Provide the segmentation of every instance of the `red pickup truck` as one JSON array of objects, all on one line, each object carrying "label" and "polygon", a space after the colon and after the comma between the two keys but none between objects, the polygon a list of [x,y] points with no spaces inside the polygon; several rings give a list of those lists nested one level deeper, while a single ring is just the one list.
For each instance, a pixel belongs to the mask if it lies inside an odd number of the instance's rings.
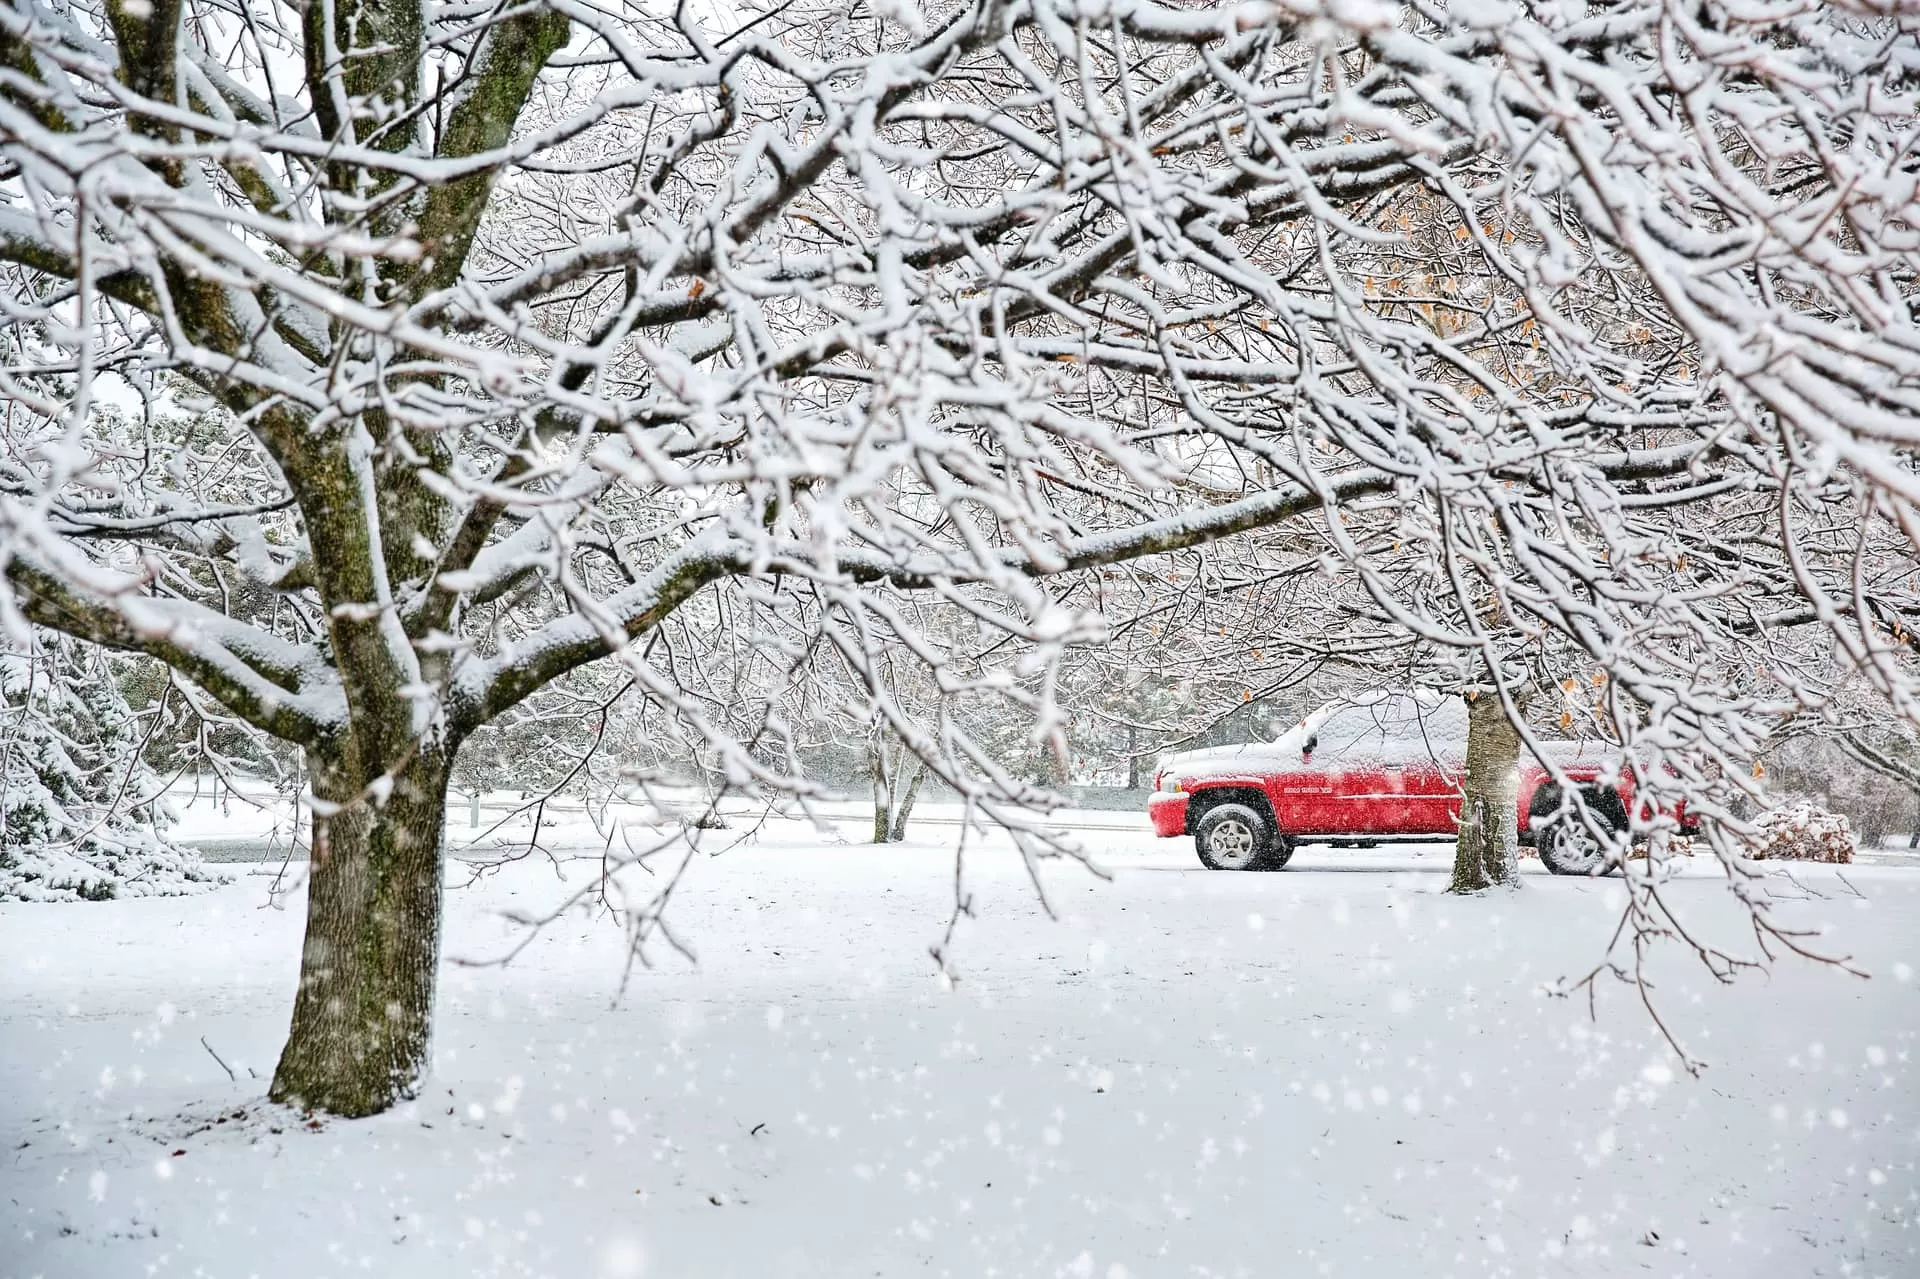
[{"label": "red pickup truck", "polygon": [[[1336,845],[1455,836],[1465,764],[1466,713],[1461,699],[1422,692],[1368,694],[1326,704],[1272,742],[1174,754],[1163,760],[1147,807],[1158,836],[1193,835],[1200,861],[1212,870],[1262,870],[1283,868],[1302,837],[1333,837]],[[1560,786],[1528,752],[1522,757],[1517,820],[1522,842],[1536,845],[1546,868],[1557,874],[1603,874],[1613,868],[1606,844],[1563,798]],[[1615,832],[1626,827],[1631,781],[1617,768],[1618,752],[1595,742],[1545,741],[1540,746],[1569,781],[1580,785],[1589,813]]]}]

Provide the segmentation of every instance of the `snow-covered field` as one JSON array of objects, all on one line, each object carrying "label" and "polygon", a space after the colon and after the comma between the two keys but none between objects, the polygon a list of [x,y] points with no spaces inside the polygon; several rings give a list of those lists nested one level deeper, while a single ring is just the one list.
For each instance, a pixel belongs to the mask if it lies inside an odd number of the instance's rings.
[{"label": "snow-covered field", "polygon": [[[1303,851],[1282,875],[1206,874],[1179,844],[1119,830],[1087,834],[1115,879],[1060,866],[1047,877],[1060,920],[1048,921],[1010,855],[971,857],[979,917],[963,927],[950,990],[927,958],[952,901],[952,856],[935,825],[910,847],[875,851],[777,823],[756,844],[698,864],[672,914],[698,965],[662,951],[616,1005],[622,942],[606,921],[568,919],[505,968],[447,966],[432,1079],[418,1102],[374,1121],[309,1123],[260,1101],[289,1013],[303,902],[268,908],[261,867],[202,897],[0,908],[0,1269],[1,1276],[814,1276],[1775,1275],[1920,1275],[1919,873],[1898,867],[1795,868],[1797,883],[1828,894],[1785,906],[1874,974],[1870,981],[1792,961],[1724,990],[1678,955],[1662,965],[1662,1010],[1712,1067],[1697,1081],[1683,1074],[1627,991],[1605,989],[1597,1018],[1539,988],[1598,955],[1617,888],[1531,875],[1522,894],[1446,899],[1440,850]],[[449,960],[495,957],[515,935],[500,912],[550,903],[565,887],[550,864],[531,860],[450,894]],[[1695,922],[1738,942],[1725,891],[1704,876],[1674,889]]]}]

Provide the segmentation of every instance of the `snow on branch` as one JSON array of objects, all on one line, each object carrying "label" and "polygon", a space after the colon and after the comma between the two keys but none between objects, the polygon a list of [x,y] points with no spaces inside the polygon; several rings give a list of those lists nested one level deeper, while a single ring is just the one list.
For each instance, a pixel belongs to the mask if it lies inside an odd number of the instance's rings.
[{"label": "snow on branch", "polygon": [[[382,795],[406,761],[442,754],[608,665],[732,787],[807,796],[798,707],[924,753],[975,811],[1012,819],[1038,792],[996,759],[1059,746],[1061,663],[1081,645],[1200,613],[1272,591],[1290,607],[1240,612],[1266,633],[1213,638],[1313,667],[1359,653],[1433,683],[1525,679],[1563,692],[1567,722],[1617,741],[1649,792],[1739,829],[1758,753],[1783,715],[1819,715],[1848,686],[1888,724],[1915,725],[1920,535],[1916,25],[1897,7],[1622,0],[1581,11],[1515,2],[1163,5],[1141,0],[955,0],[858,19],[826,0],[750,6],[726,20],[552,1],[493,9],[343,1],[328,41],[284,0],[153,5],[145,22],[31,0],[0,14],[0,389],[8,401],[0,544],[20,617],[161,658],[245,719],[315,754],[342,796]],[[903,700],[869,644],[914,654],[927,696]],[[1002,737],[959,711],[992,702],[1026,721]]]}]

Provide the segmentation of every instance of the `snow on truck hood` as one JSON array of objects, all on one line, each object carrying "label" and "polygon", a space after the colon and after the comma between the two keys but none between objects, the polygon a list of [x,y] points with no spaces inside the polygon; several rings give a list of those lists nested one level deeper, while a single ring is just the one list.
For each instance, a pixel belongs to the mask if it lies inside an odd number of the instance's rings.
[{"label": "snow on truck hood", "polygon": [[1248,744],[1178,753],[1164,757],[1159,771],[1187,776],[1200,776],[1279,771],[1283,769],[1301,767],[1302,761],[1298,749],[1289,754],[1278,749],[1279,742]]},{"label": "snow on truck hood", "polygon": [[1277,771],[1303,767],[1302,753],[1305,742],[1338,705],[1330,704],[1320,708],[1270,742],[1241,744],[1175,753],[1162,758],[1160,772],[1196,776],[1262,771]]}]

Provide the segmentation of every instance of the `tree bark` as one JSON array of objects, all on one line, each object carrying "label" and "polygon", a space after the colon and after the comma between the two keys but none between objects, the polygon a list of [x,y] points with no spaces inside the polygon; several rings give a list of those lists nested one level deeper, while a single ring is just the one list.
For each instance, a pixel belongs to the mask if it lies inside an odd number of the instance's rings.
[{"label": "tree bark", "polygon": [[1471,893],[1500,883],[1518,888],[1518,810],[1520,733],[1509,719],[1498,691],[1483,687],[1468,695],[1468,733],[1466,766],[1454,871],[1449,892]]},{"label": "tree bark", "polygon": [[907,824],[927,771],[924,761],[914,758],[911,779],[907,784],[904,794],[895,806],[889,829],[889,842],[903,842],[906,837]]},{"label": "tree bark", "polygon": [[428,1063],[429,1035],[438,964],[441,915],[441,859],[450,759],[445,751],[424,744],[397,773],[384,803],[372,803],[338,761],[309,752],[308,763],[320,809],[314,818],[307,926],[290,1032],[270,1088],[270,1100],[351,1117],[375,1114],[416,1093]]},{"label": "tree bark", "polygon": [[886,762],[883,742],[874,745],[871,753],[873,798],[873,815],[872,844],[882,844],[888,842],[892,781]]}]

